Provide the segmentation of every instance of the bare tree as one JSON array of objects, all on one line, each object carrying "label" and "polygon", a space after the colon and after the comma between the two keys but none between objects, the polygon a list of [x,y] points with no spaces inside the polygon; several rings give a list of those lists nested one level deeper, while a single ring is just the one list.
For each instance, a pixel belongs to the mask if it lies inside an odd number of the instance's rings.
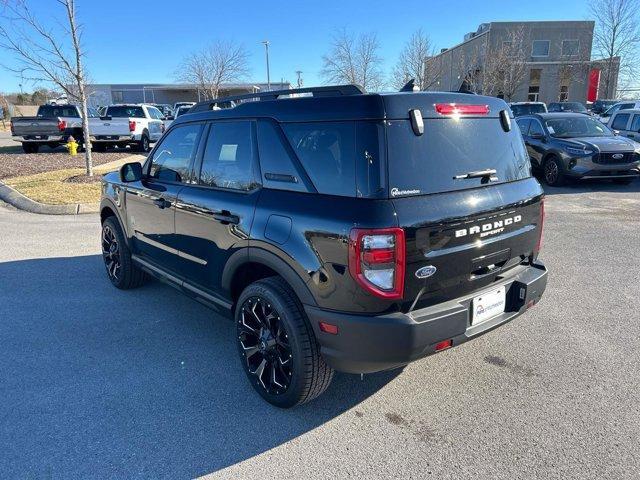
[{"label": "bare tree", "polygon": [[606,65],[604,69],[604,87],[606,95],[612,94],[611,89],[615,80],[615,67],[616,57],[620,57],[620,82],[628,82],[637,70],[638,48],[640,44],[639,15],[640,4],[639,0],[591,0],[590,7],[590,13],[596,21],[593,51],[602,58]]},{"label": "bare tree", "polygon": [[527,57],[525,33],[524,28],[520,27],[509,32],[508,36],[503,40],[501,45],[488,61],[491,71],[491,81],[494,82],[497,93],[501,93],[507,101],[511,101],[524,82],[529,71],[527,63]]},{"label": "bare tree", "polygon": [[178,68],[176,78],[180,81],[195,84],[206,100],[218,98],[221,86],[226,83],[238,82],[248,75],[249,69],[248,64],[249,54],[243,46],[230,41],[218,40],[202,50],[192,53],[185,58]]},{"label": "bare tree", "polygon": [[476,93],[487,95],[491,95],[497,92],[499,88],[497,63],[494,57],[486,55],[487,48],[486,41],[482,42],[473,42],[461,48],[458,53],[457,60],[457,70],[460,72],[458,89],[464,88]]},{"label": "bare tree", "polygon": [[54,28],[41,22],[33,12],[26,0],[2,0],[3,11],[0,17],[4,21],[0,27],[0,46],[13,54],[18,62],[16,67],[5,66],[8,70],[19,74],[27,80],[36,83],[47,83],[56,85],[71,98],[78,98],[81,105],[83,138],[85,145],[85,157],[86,175],[93,176],[93,166],[89,133],[87,106],[86,79],[83,65],[84,53],[81,40],[82,26],[77,23],[76,16],[75,0],[55,0],[64,12],[65,20],[60,30],[58,24]]},{"label": "bare tree", "polygon": [[394,87],[399,89],[406,84],[409,80],[414,79],[416,86],[421,90],[426,90],[434,84],[437,80],[432,68],[436,66],[436,62],[430,63],[427,69],[428,59],[435,55],[429,36],[422,31],[422,28],[413,33],[411,37],[405,45],[392,72],[391,82]]},{"label": "bare tree", "polygon": [[323,67],[320,73],[327,83],[346,83],[359,85],[367,90],[376,91],[384,86],[384,77],[381,66],[382,60],[378,54],[380,47],[376,34],[372,33],[361,34],[357,38],[348,33],[344,28],[335,33],[332,39],[330,52],[322,57]]}]

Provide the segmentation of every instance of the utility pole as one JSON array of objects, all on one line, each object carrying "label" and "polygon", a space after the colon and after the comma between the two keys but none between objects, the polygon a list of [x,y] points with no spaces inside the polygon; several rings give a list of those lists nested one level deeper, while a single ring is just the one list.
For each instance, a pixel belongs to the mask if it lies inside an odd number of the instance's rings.
[{"label": "utility pole", "polygon": [[265,45],[266,59],[267,79],[267,90],[269,91],[271,90],[270,77],[269,55],[269,49],[270,41],[266,40],[261,43]]},{"label": "utility pole", "polygon": [[298,70],[295,72],[297,76],[297,87],[300,88],[303,86],[302,74],[303,72],[299,70]]}]

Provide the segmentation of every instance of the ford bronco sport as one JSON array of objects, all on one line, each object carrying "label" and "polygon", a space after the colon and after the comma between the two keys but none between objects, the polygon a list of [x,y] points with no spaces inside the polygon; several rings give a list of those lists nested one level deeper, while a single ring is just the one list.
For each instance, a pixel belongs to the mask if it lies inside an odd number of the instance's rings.
[{"label": "ford bronco sport", "polygon": [[139,286],[151,275],[168,282],[186,294],[234,318],[240,363],[255,390],[269,402],[282,408],[312,400],[327,388],[335,371],[367,373],[391,369],[470,340],[519,316],[542,298],[548,274],[538,257],[543,225],[543,191],[532,174],[525,146],[506,103],[501,99],[452,93],[409,93],[367,94],[355,85],[270,92],[231,97],[234,108],[214,109],[214,103],[200,103],[170,126],[142,166],[134,162],[103,178],[101,209],[103,256],[109,280],[121,290]]}]

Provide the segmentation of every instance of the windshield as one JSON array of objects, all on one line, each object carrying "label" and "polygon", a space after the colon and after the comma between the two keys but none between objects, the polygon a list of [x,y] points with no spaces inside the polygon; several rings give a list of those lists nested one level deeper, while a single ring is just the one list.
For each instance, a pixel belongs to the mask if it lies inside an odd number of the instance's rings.
[{"label": "windshield", "polygon": [[529,114],[534,113],[546,113],[546,107],[542,104],[523,104],[521,105],[511,105],[511,109],[515,117],[516,116],[520,116]]},{"label": "windshield", "polygon": [[575,117],[569,118],[558,118],[545,120],[545,124],[551,136],[558,138],[597,137],[614,136],[609,128],[599,121],[586,117],[583,118]]},{"label": "windshield", "polygon": [[[494,118],[486,119],[471,118],[459,119],[425,119],[424,134],[420,136],[415,135],[408,120],[389,121],[387,129],[389,190],[392,196],[418,195],[445,192],[498,184],[524,179],[530,177],[530,162],[519,130],[515,126],[508,132],[504,131],[499,120]],[[495,168],[495,179],[488,183],[482,178],[471,178],[467,179],[453,178],[467,173]]]}]

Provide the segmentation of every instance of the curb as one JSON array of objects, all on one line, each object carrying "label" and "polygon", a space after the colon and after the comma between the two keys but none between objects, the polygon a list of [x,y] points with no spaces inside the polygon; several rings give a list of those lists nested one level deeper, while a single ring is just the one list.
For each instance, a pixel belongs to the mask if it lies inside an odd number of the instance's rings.
[{"label": "curb", "polygon": [[39,203],[25,196],[16,190],[0,182],[0,200],[1,200],[21,210],[36,214],[57,215],[73,215],[99,212],[99,203],[84,203],[74,204],[52,205]]}]

